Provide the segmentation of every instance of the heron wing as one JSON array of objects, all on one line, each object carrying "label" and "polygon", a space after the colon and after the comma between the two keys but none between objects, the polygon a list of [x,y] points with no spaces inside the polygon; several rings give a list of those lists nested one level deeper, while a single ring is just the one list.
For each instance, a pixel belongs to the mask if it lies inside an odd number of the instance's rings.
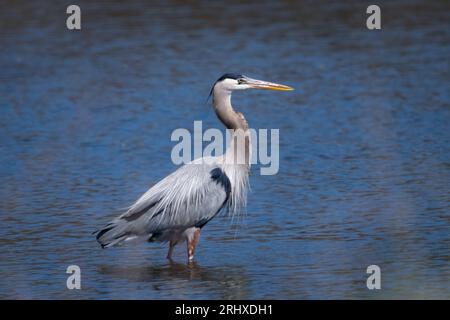
[{"label": "heron wing", "polygon": [[97,234],[97,238],[102,245],[107,246],[113,245],[129,238],[147,236],[169,230],[183,230],[194,226],[201,227],[216,215],[226,204],[231,192],[231,182],[219,165],[202,162],[193,162],[183,166],[156,184],[137,200],[127,211],[107,225]]}]

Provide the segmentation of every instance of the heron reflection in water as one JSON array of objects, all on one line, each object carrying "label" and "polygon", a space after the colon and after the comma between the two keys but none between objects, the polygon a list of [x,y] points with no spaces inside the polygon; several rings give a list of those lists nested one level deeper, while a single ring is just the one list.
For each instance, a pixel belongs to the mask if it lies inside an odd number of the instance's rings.
[{"label": "heron reflection in water", "polygon": [[218,117],[225,127],[232,130],[232,137],[230,145],[222,156],[198,158],[182,166],[174,172],[157,183],[139,198],[128,210],[96,232],[96,238],[103,248],[111,247],[131,240],[140,239],[152,242],[169,242],[169,248],[167,258],[171,259],[174,247],[179,243],[186,241],[188,261],[192,261],[202,228],[221,211],[226,210],[236,213],[246,206],[251,153],[251,142],[248,124],[243,114],[236,111],[231,104],[231,97],[233,90],[262,89],[285,91],[294,90],[288,86],[249,78],[243,75],[229,73],[222,76],[215,82],[211,90],[214,109]]}]

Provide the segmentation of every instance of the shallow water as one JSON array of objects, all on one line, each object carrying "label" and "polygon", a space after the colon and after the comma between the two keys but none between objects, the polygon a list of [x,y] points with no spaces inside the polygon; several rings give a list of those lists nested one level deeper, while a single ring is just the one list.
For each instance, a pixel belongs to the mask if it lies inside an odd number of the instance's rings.
[{"label": "shallow water", "polygon": [[[7,6],[0,11],[0,262],[0,298],[70,298],[204,299],[405,298],[449,298],[449,199],[450,161],[449,48],[450,33],[447,2],[377,1],[382,9],[382,31],[368,31],[365,27],[365,4],[358,2],[293,1],[213,4],[173,1],[151,5],[138,1],[77,1],[82,9],[82,31],[72,32],[65,30],[65,2],[44,5],[29,1],[6,1]],[[214,218],[204,229],[194,264],[186,265],[184,247],[177,248],[173,265],[165,260],[166,247],[148,244],[101,250],[91,233],[137,199],[147,188],[175,169],[170,159],[172,130],[181,127],[192,129],[194,120],[203,120],[203,128],[221,127],[206,99],[213,81],[224,72],[238,72],[256,78],[289,84],[297,89],[293,93],[244,92],[234,95],[233,103],[245,114],[252,128],[280,128],[280,172],[273,176],[260,176],[258,166],[253,166],[247,216],[232,220],[227,217]],[[366,289],[366,268],[373,263],[382,268],[382,290]],[[66,267],[73,264],[81,266],[82,290],[66,290]]]}]

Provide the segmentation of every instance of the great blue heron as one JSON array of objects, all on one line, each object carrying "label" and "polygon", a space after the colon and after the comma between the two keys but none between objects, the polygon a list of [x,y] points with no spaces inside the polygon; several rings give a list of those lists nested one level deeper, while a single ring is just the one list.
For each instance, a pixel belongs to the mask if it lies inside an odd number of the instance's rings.
[{"label": "great blue heron", "polygon": [[247,123],[242,113],[235,111],[231,104],[231,95],[234,90],[255,89],[265,89],[285,91],[294,90],[288,86],[257,80],[238,74],[224,74],[214,84],[211,91],[214,109],[219,119],[232,133],[232,138],[229,146],[225,154],[215,157],[205,157],[196,159],[189,163],[182,166],[174,172],[157,183],[144,194],[124,213],[113,220],[96,233],[97,240],[104,249],[134,239],[143,239],[148,241],[169,242],[169,247],[167,258],[171,259],[174,246],[178,243],[187,241],[187,248],[188,260],[192,261],[199,238],[201,229],[222,210],[230,210],[236,212],[245,207],[246,203],[250,162],[251,142]]}]

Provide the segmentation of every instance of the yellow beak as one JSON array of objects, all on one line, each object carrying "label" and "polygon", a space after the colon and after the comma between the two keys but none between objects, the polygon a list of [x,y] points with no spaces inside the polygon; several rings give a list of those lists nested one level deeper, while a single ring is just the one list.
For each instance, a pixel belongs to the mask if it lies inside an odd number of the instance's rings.
[{"label": "yellow beak", "polygon": [[264,81],[248,78],[247,77],[244,79],[246,84],[248,84],[251,88],[260,89],[272,90],[281,91],[290,91],[294,90],[292,87],[285,85],[270,82]]}]

